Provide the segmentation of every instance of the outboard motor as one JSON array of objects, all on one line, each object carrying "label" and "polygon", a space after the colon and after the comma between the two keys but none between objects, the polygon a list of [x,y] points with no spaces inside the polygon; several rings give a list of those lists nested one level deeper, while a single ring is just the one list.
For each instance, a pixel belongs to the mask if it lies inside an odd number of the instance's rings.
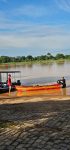
[{"label": "outboard motor", "polygon": [[56,83],[61,84],[61,81],[59,80],[56,81],[58,82]]},{"label": "outboard motor", "polygon": [[66,86],[66,80],[64,78],[63,76],[63,78],[57,81],[57,83],[62,85],[62,88],[65,88]]}]

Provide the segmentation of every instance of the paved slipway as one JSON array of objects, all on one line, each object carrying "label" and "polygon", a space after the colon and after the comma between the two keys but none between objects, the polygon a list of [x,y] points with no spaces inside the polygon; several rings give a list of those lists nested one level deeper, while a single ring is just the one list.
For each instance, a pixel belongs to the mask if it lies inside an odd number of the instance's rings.
[{"label": "paved slipway", "polygon": [[49,96],[44,96],[40,95],[42,96],[30,97],[10,97],[12,96],[6,97],[0,97],[0,150],[70,150],[70,96],[64,96],[66,97],[60,96],[53,96],[55,97]]}]

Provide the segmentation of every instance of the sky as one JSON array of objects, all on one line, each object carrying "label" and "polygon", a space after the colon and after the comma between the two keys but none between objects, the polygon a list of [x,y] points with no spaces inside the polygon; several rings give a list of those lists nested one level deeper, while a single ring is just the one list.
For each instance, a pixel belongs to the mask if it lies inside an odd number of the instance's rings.
[{"label": "sky", "polygon": [[31,56],[45,55],[49,52],[50,53],[53,55],[58,54],[56,53],[70,54],[70,0],[0,0],[0,56],[22,56],[33,55]]}]

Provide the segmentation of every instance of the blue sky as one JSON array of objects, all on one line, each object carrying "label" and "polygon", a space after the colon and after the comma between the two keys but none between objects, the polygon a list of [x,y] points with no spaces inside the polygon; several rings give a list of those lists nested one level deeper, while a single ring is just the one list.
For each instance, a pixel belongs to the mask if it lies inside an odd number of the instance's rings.
[{"label": "blue sky", "polygon": [[1,55],[14,56],[24,56],[31,55],[35,56],[40,55],[45,55],[49,52],[53,54],[59,53],[70,54],[70,0],[0,0],[0,57]]}]

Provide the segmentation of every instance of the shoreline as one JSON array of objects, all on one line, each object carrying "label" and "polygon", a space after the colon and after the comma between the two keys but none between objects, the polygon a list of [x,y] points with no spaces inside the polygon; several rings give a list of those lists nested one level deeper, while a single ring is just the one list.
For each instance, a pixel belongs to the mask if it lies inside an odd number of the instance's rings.
[{"label": "shoreline", "polygon": [[70,100],[70,95],[62,96],[64,95],[56,95],[58,96],[54,95],[56,96],[48,95],[49,96],[45,95],[41,95],[35,96],[36,95],[32,96],[10,96],[6,95],[8,96],[1,95],[0,98],[0,105],[5,104],[14,104],[25,103],[29,103],[33,102],[31,103],[35,102],[33,103],[38,102],[44,102],[48,101],[46,102],[55,101],[63,101]]}]

